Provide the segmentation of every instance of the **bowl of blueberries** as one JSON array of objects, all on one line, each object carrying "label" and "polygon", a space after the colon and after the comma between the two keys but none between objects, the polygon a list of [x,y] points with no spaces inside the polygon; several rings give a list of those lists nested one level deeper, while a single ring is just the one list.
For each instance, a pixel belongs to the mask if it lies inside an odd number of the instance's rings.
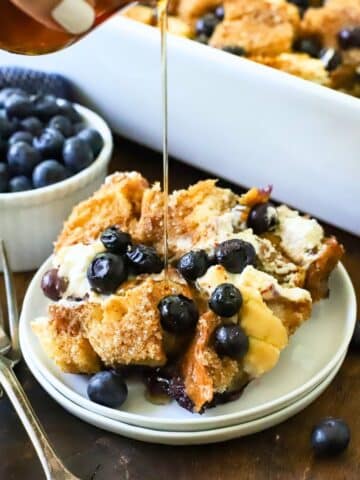
[{"label": "bowl of blueberries", "polygon": [[5,241],[14,271],[25,271],[37,268],[51,252],[53,242],[74,205],[91,195],[104,182],[113,147],[111,131],[103,119],[89,109],[53,95],[40,93],[30,94],[19,88],[5,88],[0,91],[0,238]]}]

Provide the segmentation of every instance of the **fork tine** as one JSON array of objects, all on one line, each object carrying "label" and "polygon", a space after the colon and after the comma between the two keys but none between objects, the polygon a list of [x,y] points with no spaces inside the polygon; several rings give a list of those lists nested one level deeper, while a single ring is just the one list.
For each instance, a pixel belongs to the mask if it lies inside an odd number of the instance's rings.
[{"label": "fork tine", "polygon": [[7,306],[8,316],[9,330],[11,339],[12,349],[16,353],[20,351],[19,341],[18,320],[18,311],[15,291],[13,278],[9,263],[4,241],[0,239],[0,257],[3,268],[5,287]]},{"label": "fork tine", "polygon": [[5,323],[4,318],[3,311],[1,303],[1,300],[0,302],[0,326],[4,328],[2,329],[5,329]]}]

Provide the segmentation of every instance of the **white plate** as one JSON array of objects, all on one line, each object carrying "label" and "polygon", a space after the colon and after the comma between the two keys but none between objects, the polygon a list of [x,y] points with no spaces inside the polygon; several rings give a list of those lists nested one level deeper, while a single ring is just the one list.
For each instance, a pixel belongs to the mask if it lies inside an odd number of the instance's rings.
[{"label": "white plate", "polygon": [[293,416],[305,408],[317,398],[318,398],[331,382],[340,368],[345,358],[345,353],[340,359],[326,379],[305,396],[277,412],[252,421],[218,429],[204,430],[196,432],[183,432],[154,430],[131,425],[99,415],[80,406],[70,400],[52,386],[50,382],[41,375],[34,365],[33,360],[28,351],[24,351],[24,356],[32,373],[42,386],[50,395],[53,399],[61,405],[69,412],[86,422],[103,429],[126,437],[147,442],[174,445],[190,445],[220,442],[252,434],[267,429],[280,423]]},{"label": "white plate", "polygon": [[129,397],[120,410],[112,409],[91,402],[86,396],[87,377],[83,375],[63,374],[45,354],[31,328],[30,323],[35,317],[45,315],[48,302],[43,295],[40,288],[40,281],[43,274],[50,266],[50,258],[34,276],[25,297],[20,323],[20,342],[38,371],[61,393],[75,403],[102,416],[143,427],[179,431],[194,431],[222,427],[248,421],[272,413],[302,397],[316,386],[330,374],[346,350],[354,328],[356,313],[356,304],[354,291],[350,280],[343,266],[339,265],[333,274],[330,283],[331,294],[329,299],[315,305],[312,317],[292,338],[289,346],[282,354],[278,365],[270,372],[249,385],[238,400],[209,410],[203,415],[192,414],[181,408],[174,402],[165,406],[156,406],[147,401],[144,396],[144,387],[138,382],[129,383]]}]

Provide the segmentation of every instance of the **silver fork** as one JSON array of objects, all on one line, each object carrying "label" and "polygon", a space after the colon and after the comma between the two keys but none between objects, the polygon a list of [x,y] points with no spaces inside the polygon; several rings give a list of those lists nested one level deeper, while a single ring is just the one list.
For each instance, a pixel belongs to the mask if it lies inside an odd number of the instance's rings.
[{"label": "silver fork", "polygon": [[[0,322],[0,382],[9,399],[12,403],[32,442],[43,468],[47,480],[80,480],[67,470],[52,448],[43,428],[34,411],[26,395],[12,368],[21,360],[22,356],[19,342],[18,325],[18,313],[13,280],[4,243],[0,238],[0,259],[3,267],[8,315],[8,320],[10,340]],[[0,320],[2,316],[0,312]]]}]

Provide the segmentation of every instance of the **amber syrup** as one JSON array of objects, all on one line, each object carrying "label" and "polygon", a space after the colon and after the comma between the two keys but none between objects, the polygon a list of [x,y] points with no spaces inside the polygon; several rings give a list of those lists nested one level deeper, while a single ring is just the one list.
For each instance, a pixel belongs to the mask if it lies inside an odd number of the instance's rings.
[{"label": "amber syrup", "polygon": [[168,0],[159,0],[157,3],[158,21],[161,37],[161,72],[162,106],[162,131],[163,161],[163,196],[164,200],[163,211],[163,240],[164,262],[164,271],[165,281],[168,281],[168,262],[169,258],[168,249],[169,221],[168,208],[169,180],[168,137],[168,87],[167,64],[167,14]]}]

